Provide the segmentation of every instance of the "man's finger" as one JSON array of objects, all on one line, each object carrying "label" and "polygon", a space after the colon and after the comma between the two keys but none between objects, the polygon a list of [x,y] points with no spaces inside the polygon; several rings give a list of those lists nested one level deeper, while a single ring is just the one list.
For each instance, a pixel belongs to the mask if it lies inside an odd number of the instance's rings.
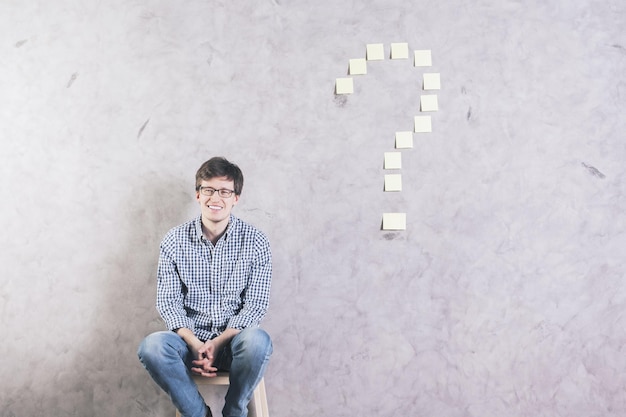
[{"label": "man's finger", "polygon": [[191,371],[196,374],[202,375],[204,374],[204,370],[201,368],[193,367],[192,366]]},{"label": "man's finger", "polygon": [[193,360],[191,364],[196,365],[203,368],[207,365],[210,365],[210,362],[206,359],[201,359],[197,360]]}]

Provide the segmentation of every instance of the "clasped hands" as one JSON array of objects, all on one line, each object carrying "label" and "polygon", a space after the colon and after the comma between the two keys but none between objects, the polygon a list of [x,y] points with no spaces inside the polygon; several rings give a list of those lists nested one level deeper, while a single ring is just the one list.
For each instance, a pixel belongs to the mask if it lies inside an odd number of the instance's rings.
[{"label": "clasped hands", "polygon": [[219,350],[220,346],[213,340],[209,340],[204,343],[198,344],[197,347],[192,347],[192,353],[196,359],[192,361],[191,371],[196,374],[205,377],[216,377],[218,368],[212,365]]}]

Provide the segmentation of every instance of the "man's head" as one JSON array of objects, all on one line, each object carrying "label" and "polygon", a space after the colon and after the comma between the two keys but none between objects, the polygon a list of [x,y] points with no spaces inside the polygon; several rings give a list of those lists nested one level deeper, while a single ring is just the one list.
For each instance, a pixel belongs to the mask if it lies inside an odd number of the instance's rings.
[{"label": "man's head", "polygon": [[213,179],[213,178],[224,177],[229,180],[233,181],[234,186],[233,187],[235,195],[239,196],[241,194],[243,186],[243,175],[240,169],[237,165],[231,163],[223,157],[213,157],[201,165],[196,174],[196,191],[199,191],[203,180],[206,181]]},{"label": "man's head", "polygon": [[203,230],[209,239],[213,240],[218,238],[228,225],[232,209],[238,202],[243,186],[243,176],[241,170],[235,165],[220,157],[215,157],[204,163],[196,173],[196,198],[201,207]]}]

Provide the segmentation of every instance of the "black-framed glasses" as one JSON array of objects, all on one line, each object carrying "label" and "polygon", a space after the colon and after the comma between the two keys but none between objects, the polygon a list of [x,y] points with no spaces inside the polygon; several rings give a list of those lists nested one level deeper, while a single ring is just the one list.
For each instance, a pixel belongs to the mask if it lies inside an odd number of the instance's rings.
[{"label": "black-framed glasses", "polygon": [[234,190],[224,189],[220,189],[218,190],[211,187],[200,187],[199,190],[202,195],[211,197],[215,192],[218,192],[218,195],[223,198],[228,198],[232,196],[234,192]]}]

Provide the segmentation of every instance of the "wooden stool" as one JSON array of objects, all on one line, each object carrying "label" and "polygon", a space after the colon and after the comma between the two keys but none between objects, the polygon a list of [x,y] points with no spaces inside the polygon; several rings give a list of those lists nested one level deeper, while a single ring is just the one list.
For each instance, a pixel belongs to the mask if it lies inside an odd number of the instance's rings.
[{"label": "wooden stool", "polygon": [[[254,391],[248,406],[248,417],[269,417],[268,405],[267,400],[264,379],[261,380]],[[218,372],[216,377],[210,378],[195,376],[192,377],[197,385],[229,385],[229,372]],[[181,417],[181,416],[177,409],[176,413],[176,417]],[[215,414],[214,417],[218,417]]]}]

